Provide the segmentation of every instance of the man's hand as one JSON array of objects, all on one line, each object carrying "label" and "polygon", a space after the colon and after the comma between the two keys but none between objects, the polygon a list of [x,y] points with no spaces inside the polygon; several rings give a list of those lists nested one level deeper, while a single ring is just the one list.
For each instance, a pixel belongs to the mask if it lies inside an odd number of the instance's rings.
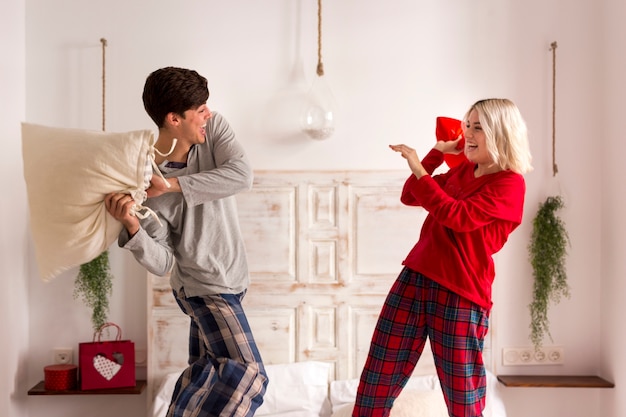
[{"label": "man's hand", "polygon": [[153,175],[150,182],[150,187],[146,188],[147,198],[157,197],[163,194],[170,192],[181,192],[181,190],[177,178],[165,178],[165,183],[160,176]]},{"label": "man's hand", "polygon": [[105,207],[111,216],[122,223],[132,237],[138,231],[140,227],[138,218],[135,215],[131,214],[131,208],[136,204],[130,195],[122,193],[110,193],[105,198]]}]

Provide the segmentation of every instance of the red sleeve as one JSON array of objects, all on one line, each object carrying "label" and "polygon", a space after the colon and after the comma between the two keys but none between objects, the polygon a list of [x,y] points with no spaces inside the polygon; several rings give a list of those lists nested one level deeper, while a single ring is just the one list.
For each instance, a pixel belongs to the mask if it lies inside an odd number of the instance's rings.
[{"label": "red sleeve", "polygon": [[449,177],[443,185],[430,176],[424,176],[418,180],[413,176],[405,182],[401,200],[404,204],[421,206],[431,214],[439,223],[457,232],[465,232],[477,229],[497,219],[520,223],[522,218],[525,184],[522,176],[510,171],[504,171],[475,179],[467,180],[471,178],[465,170],[473,168],[470,164],[465,164],[463,169],[454,171],[454,175]]},{"label": "red sleeve", "polygon": [[[443,153],[433,148],[429,152],[421,161],[422,165],[430,176],[435,170],[444,162]],[[419,180],[412,174],[405,182],[401,197],[401,202],[406,205],[413,206],[419,206],[421,205],[411,192],[411,190]],[[445,174],[437,175],[437,182],[441,183],[445,182]]]},{"label": "red sleeve", "polygon": [[440,151],[433,148],[429,152],[421,161],[422,165],[426,171],[431,175],[437,167],[438,168],[444,161],[443,153]]}]

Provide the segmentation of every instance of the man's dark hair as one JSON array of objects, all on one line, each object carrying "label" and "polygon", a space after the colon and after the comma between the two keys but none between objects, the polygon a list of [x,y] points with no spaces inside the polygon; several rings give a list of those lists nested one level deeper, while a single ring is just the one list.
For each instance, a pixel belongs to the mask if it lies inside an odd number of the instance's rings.
[{"label": "man's dark hair", "polygon": [[185,111],[197,108],[207,102],[209,96],[209,92],[206,78],[200,75],[194,70],[172,67],[165,67],[152,72],[146,79],[142,96],[145,110],[159,128],[163,127],[167,114],[173,112],[183,117]]}]

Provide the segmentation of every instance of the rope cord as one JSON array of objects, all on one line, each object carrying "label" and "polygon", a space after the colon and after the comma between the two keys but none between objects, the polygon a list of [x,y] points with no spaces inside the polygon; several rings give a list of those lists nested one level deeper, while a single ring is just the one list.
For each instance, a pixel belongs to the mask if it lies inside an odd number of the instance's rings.
[{"label": "rope cord", "polygon": [[317,76],[324,76],[324,70],[322,60],[322,0],[318,0],[318,53]]},{"label": "rope cord", "polygon": [[[106,131],[106,93],[106,52],[107,40],[101,37],[100,41],[102,45],[102,131]],[[141,219],[143,219],[151,215],[155,218],[158,223],[162,226],[162,224],[155,212],[148,207],[145,207],[136,201],[140,201],[145,200],[145,192],[139,195],[131,194],[135,203],[130,211],[131,214],[136,216]],[[161,178],[167,185],[169,187],[171,186],[164,177],[156,165],[153,156],[151,159],[151,169],[159,174]],[[172,153],[175,145],[176,145],[176,140],[174,140],[171,151],[164,155],[159,152],[161,155],[166,156]],[[145,210],[145,214],[141,212]]]},{"label": "rope cord", "polygon": [[553,176],[556,176],[558,172],[558,167],[556,161],[556,55],[557,41],[551,43],[551,49],[553,56],[553,60],[552,83],[553,83],[552,90],[553,99],[552,108],[552,156],[553,172]]},{"label": "rope cord", "polygon": [[102,131],[105,131],[106,121],[105,115],[106,111],[105,105],[106,71],[105,59],[106,57],[105,50],[107,45],[107,41],[105,38],[101,38],[100,41],[102,45]]}]

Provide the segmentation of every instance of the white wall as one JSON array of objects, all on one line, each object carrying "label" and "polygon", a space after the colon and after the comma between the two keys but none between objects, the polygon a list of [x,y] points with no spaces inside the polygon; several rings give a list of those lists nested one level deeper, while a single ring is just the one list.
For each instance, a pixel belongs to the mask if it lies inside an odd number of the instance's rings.
[{"label": "white wall", "polygon": [[28,382],[27,365],[29,358],[28,328],[29,324],[28,291],[28,233],[25,213],[27,206],[22,176],[20,129],[20,121],[25,117],[25,40],[24,5],[22,0],[10,0],[3,3],[0,30],[0,111],[2,118],[0,125],[0,134],[3,153],[3,161],[0,165],[0,176],[4,185],[0,206],[0,317],[2,321],[0,343],[0,416],[25,416],[26,392],[24,388]]},{"label": "white wall", "polygon": [[626,72],[626,57],[622,54],[616,53],[623,42],[616,41],[625,39],[626,31],[621,17],[626,15],[626,2],[612,0],[607,2],[603,12],[604,29],[602,43],[598,46],[604,55],[601,79],[605,100],[602,107],[603,115],[599,125],[597,134],[593,136],[606,138],[600,145],[603,151],[601,216],[602,244],[601,266],[596,274],[590,275],[589,280],[596,282],[601,277],[602,292],[600,302],[603,307],[600,320],[602,331],[601,370],[605,374],[615,382],[617,389],[604,393],[603,404],[598,415],[615,416],[626,415],[626,398],[624,386],[625,382],[626,358],[623,351],[626,344],[626,332],[624,332],[624,318],[626,314],[626,305],[623,301],[623,296],[626,292],[626,261],[624,255],[624,232],[626,228],[626,220],[623,209],[626,205],[626,184],[623,179],[623,150],[624,143],[623,102],[626,95],[626,84],[623,77]]},{"label": "white wall", "polygon": [[[350,0],[324,3],[323,56],[327,79],[339,104],[337,133],[327,142],[310,141],[298,131],[296,106],[312,81],[317,60],[316,4],[315,0],[219,1],[147,1],[11,0],[10,13],[2,15],[3,45],[9,38],[9,76],[2,70],[2,105],[11,111],[2,146],[10,152],[3,166],[15,206],[2,202],[2,269],[5,274],[2,308],[14,316],[11,344],[0,343],[10,359],[3,368],[12,370],[8,384],[10,415],[17,417],[91,415],[145,415],[145,395],[118,397],[27,397],[23,394],[41,378],[52,346],[73,346],[92,337],[88,311],[72,295],[75,272],[68,272],[47,285],[39,280],[28,235],[18,122],[22,120],[58,126],[101,129],[101,37],[107,38],[107,131],[119,131],[153,127],[143,110],[140,97],[144,79],[150,71],[167,64],[194,68],[208,77],[211,91],[209,106],[229,118],[256,169],[403,169],[405,161],[386,148],[389,143],[409,142],[423,155],[434,143],[434,120],[439,114],[458,118],[475,99],[505,95],[518,103],[529,125],[535,170],[527,176],[526,222],[511,236],[506,248],[498,255],[497,302],[492,329],[495,347],[528,345],[528,307],[532,282],[526,251],[531,219],[539,202],[560,188],[569,204],[563,212],[572,243],[568,265],[572,296],[551,311],[553,341],[566,349],[566,365],[555,368],[514,369],[497,366],[496,372],[597,374],[616,379],[624,365],[618,350],[625,341],[619,332],[620,294],[625,288],[619,277],[624,268],[619,242],[624,225],[619,209],[623,202],[623,186],[617,177],[621,123],[619,86],[625,65],[617,52],[624,34],[619,21],[625,8],[615,0],[604,0],[605,11],[591,0],[514,2],[497,0],[420,2],[399,0],[384,9],[379,2]],[[505,389],[510,416],[626,416],[623,388],[611,390]],[[112,247],[111,255],[116,278],[110,316],[138,346],[145,345],[145,275],[125,252]],[[557,41],[557,161],[560,171],[555,180],[551,172],[552,102],[552,41]],[[13,92],[21,106],[6,101],[4,91]],[[601,147],[605,136],[610,146]],[[21,70],[25,52],[26,71]]]}]

